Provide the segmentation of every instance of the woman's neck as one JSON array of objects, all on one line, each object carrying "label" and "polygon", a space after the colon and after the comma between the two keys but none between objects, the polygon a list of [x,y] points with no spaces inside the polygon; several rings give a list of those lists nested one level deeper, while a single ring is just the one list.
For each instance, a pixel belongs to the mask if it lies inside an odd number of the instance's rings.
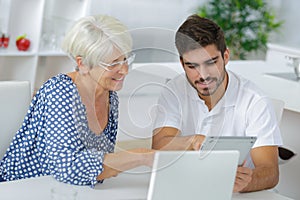
[{"label": "woman's neck", "polygon": [[104,89],[103,87],[87,75],[82,75],[77,72],[73,72],[68,74],[76,85],[83,104],[85,105],[88,122],[88,126],[94,133],[99,134],[103,131],[106,126],[108,122],[109,108],[109,91]]},{"label": "woman's neck", "polygon": [[76,71],[77,72],[73,72],[66,74],[72,79],[75,84],[76,85],[81,97],[84,97],[91,100],[107,99],[109,94],[109,91],[104,89],[101,85],[88,74],[83,75]]}]

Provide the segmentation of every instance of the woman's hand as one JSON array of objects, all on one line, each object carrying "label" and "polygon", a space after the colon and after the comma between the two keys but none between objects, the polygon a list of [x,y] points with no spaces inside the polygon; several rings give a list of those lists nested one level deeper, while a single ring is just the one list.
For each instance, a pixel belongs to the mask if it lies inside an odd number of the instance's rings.
[{"label": "woman's hand", "polygon": [[99,176],[98,174],[97,180],[102,180],[113,177],[116,177],[121,171],[115,169],[105,165],[103,165],[103,169],[104,168],[101,174]]},{"label": "woman's hand", "polygon": [[108,178],[117,176],[119,173],[128,170],[135,168],[139,166],[145,166],[152,167],[153,162],[154,158],[154,150],[143,148],[139,148],[137,149],[132,149],[115,153],[110,153],[105,155],[104,158],[103,170],[101,174],[97,177],[98,180],[102,180]]}]

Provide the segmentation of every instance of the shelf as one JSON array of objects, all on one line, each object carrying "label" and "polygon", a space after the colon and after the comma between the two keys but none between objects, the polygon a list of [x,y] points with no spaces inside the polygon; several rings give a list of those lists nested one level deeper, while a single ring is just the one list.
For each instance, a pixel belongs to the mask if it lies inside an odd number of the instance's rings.
[{"label": "shelf", "polygon": [[0,56],[35,56],[36,54],[36,52],[30,51],[20,51],[10,50],[0,49]]},{"label": "shelf", "polygon": [[[67,29],[73,22],[82,17],[88,15],[90,0],[30,0],[0,0],[0,32],[10,35],[10,42],[8,48],[0,48],[0,80],[26,80],[30,81],[32,94],[35,89],[40,87],[42,83],[51,77],[59,73],[63,73],[74,70],[74,64],[65,53],[58,49],[60,41],[64,36]],[[21,34],[26,34],[31,43],[29,51],[18,51],[14,41]],[[51,37],[54,37],[57,48],[53,48]]]},{"label": "shelf", "polygon": [[60,51],[52,51],[48,50],[50,51],[42,51],[38,53],[38,56],[67,56],[64,52]]}]

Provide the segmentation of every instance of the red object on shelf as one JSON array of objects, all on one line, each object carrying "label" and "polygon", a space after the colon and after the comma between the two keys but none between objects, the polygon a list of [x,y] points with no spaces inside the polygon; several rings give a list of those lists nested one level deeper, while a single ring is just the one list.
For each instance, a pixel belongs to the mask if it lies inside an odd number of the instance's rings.
[{"label": "red object on shelf", "polygon": [[2,47],[7,48],[9,44],[9,39],[10,39],[8,35],[5,35],[4,32],[1,36],[0,41],[0,47]]},{"label": "red object on shelf", "polygon": [[4,48],[7,48],[9,44],[9,39],[10,39],[7,35],[6,37],[2,37],[2,44]]},{"label": "red object on shelf", "polygon": [[26,34],[22,35],[18,37],[17,37],[16,41],[16,45],[18,49],[18,50],[23,51],[27,51],[29,49],[31,41],[30,43],[30,41],[27,37],[26,39]]}]

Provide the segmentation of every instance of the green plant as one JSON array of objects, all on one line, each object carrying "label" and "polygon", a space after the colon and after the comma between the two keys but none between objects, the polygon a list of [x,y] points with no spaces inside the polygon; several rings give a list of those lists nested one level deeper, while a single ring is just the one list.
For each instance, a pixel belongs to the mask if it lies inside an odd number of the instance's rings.
[{"label": "green plant", "polygon": [[197,11],[199,16],[208,18],[216,22],[224,31],[226,41],[227,45],[230,49],[233,59],[246,59],[247,54],[251,52],[260,50],[265,51],[267,50],[267,44],[271,32],[279,29],[283,22],[281,21],[276,21],[274,11],[273,13],[267,3],[263,0],[208,0],[208,3],[203,6],[199,7]]}]

